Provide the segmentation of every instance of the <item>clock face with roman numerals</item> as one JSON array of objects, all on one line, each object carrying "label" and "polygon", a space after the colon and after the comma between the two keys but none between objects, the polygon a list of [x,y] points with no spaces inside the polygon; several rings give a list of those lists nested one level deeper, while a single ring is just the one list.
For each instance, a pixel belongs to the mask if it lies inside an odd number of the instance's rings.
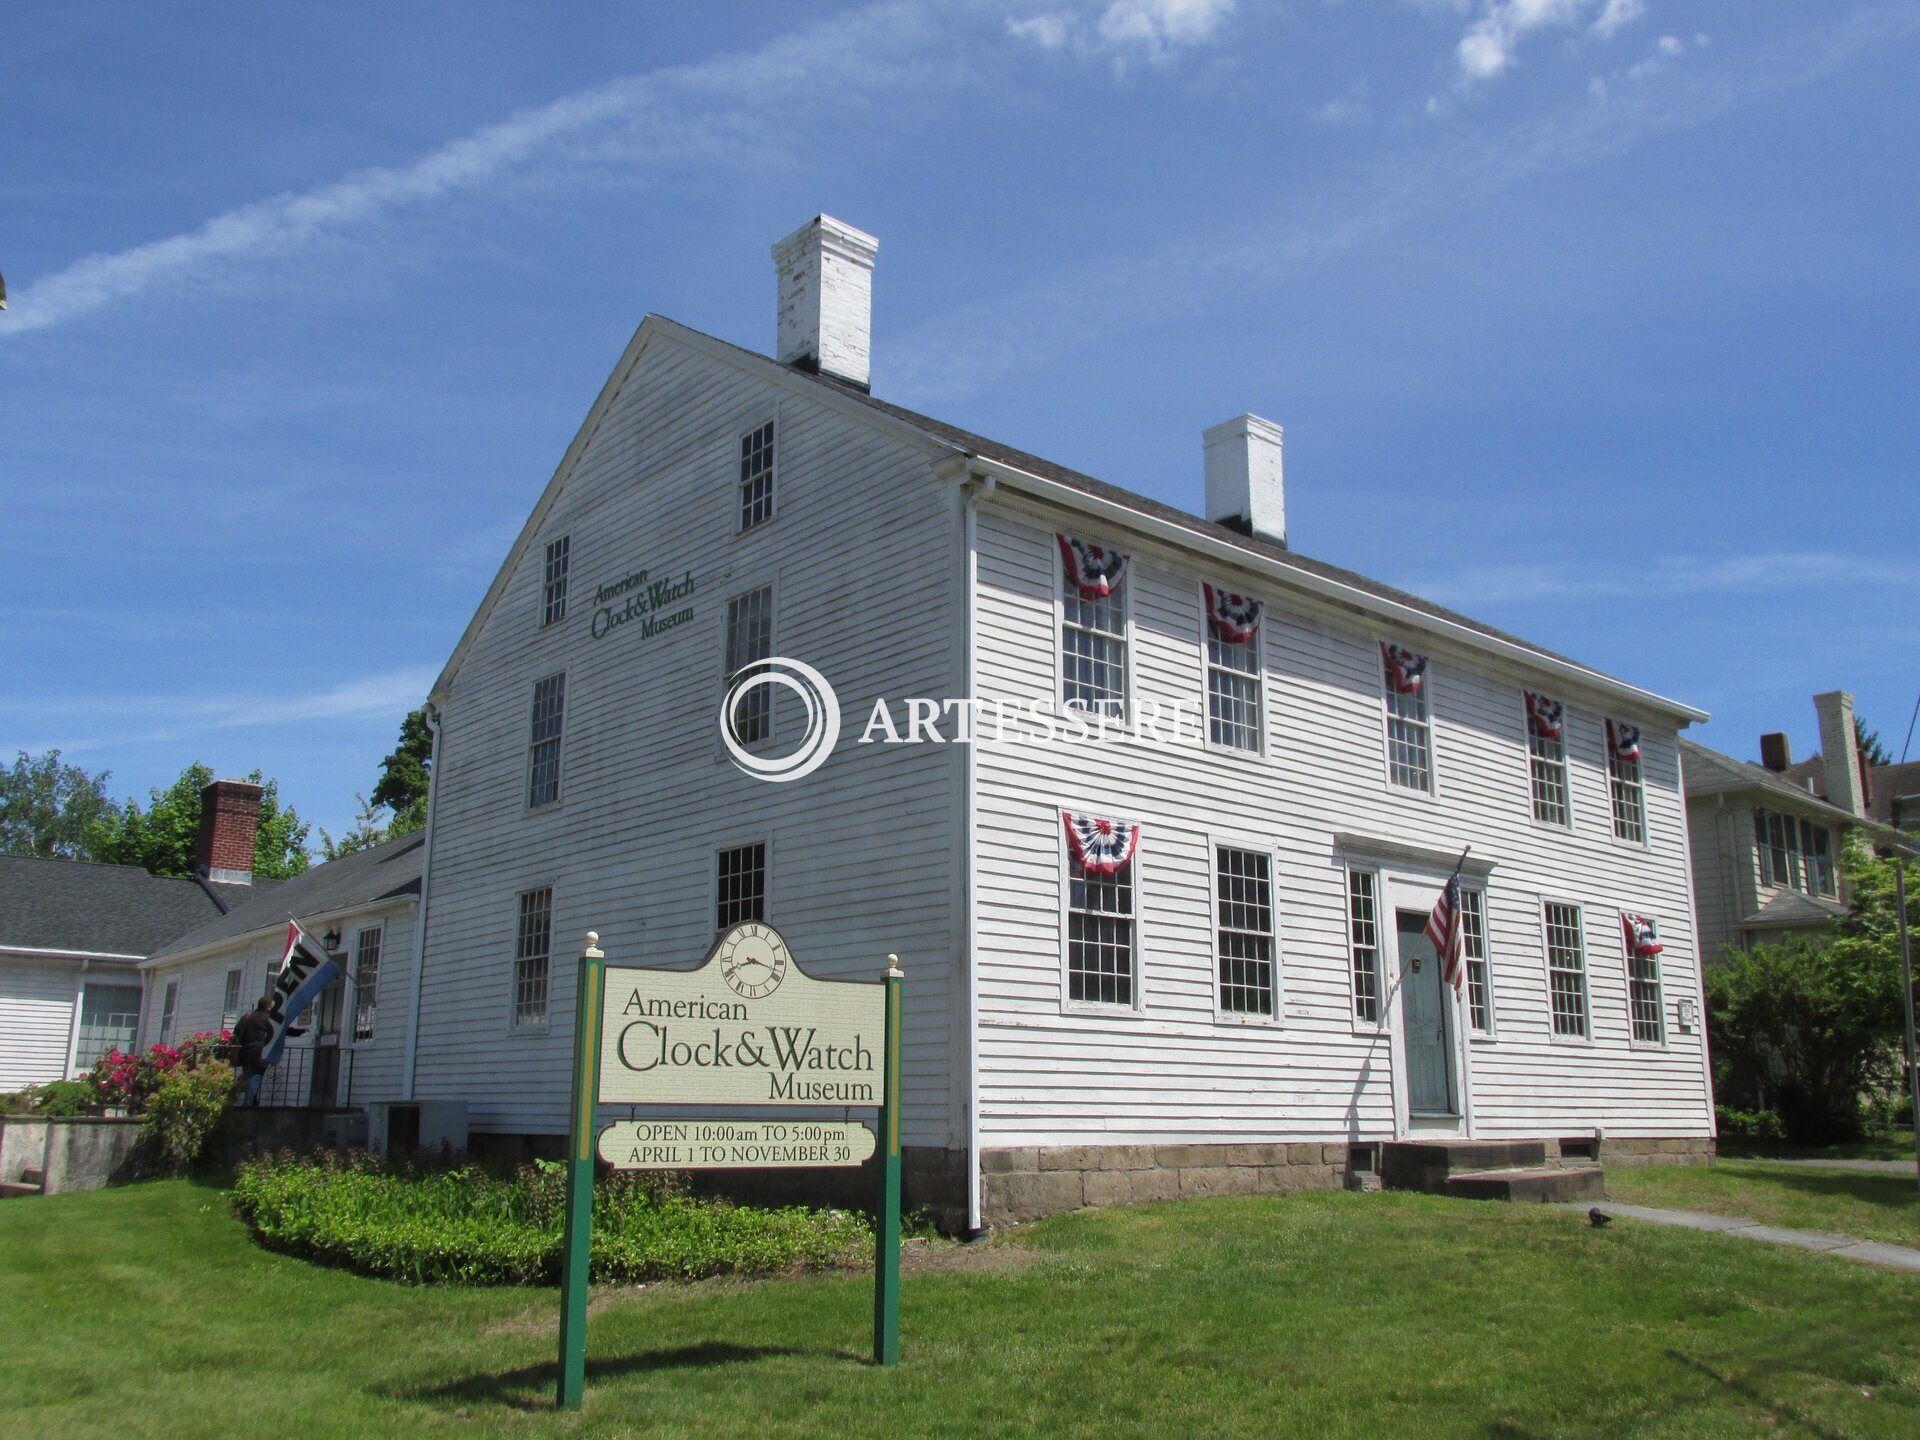
[{"label": "clock face with roman numerals", "polygon": [[725,937],[719,948],[718,961],[723,979],[734,992],[747,999],[762,998],[776,990],[786,976],[792,958],[777,932],[762,924],[749,923],[737,927]]}]

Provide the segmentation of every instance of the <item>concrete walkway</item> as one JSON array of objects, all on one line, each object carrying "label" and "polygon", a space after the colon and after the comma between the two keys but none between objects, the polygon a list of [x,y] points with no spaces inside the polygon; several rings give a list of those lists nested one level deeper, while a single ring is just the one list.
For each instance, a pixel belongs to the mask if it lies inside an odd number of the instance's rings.
[{"label": "concrete walkway", "polygon": [[1697,1230],[1716,1232],[1842,1256],[1849,1259],[1920,1273],[1920,1250],[1847,1236],[1769,1226],[1746,1219],[1604,1202],[1594,1206],[1578,1203],[1562,1203],[1559,1208],[1582,1211],[1597,1209],[1609,1216]]}]

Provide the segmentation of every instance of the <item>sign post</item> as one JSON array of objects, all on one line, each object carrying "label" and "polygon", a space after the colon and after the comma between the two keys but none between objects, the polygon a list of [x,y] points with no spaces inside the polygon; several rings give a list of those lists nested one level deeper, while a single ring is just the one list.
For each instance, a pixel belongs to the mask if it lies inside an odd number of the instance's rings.
[{"label": "sign post", "polygon": [[902,1014],[901,1005],[903,978],[897,955],[889,954],[885,980],[885,1009],[883,1099],[880,1111],[880,1154],[876,1238],[874,1309],[874,1361],[878,1366],[897,1366],[900,1356],[899,1313],[901,1167],[900,1139]]},{"label": "sign post", "polygon": [[585,1376],[585,1345],[589,1287],[589,1259],[594,1176],[595,1124],[601,1045],[600,1011],[605,966],[597,932],[589,932],[581,958],[576,999],[575,1049],[567,1172],[557,1406],[576,1411],[582,1408]]}]

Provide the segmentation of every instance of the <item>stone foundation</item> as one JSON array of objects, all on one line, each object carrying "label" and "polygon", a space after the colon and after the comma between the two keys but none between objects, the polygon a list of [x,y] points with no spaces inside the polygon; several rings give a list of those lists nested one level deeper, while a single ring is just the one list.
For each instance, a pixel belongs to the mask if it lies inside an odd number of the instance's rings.
[{"label": "stone foundation", "polygon": [[1601,1165],[1618,1167],[1687,1165],[1705,1166],[1714,1164],[1717,1158],[1717,1140],[1707,1137],[1671,1139],[1653,1138],[1603,1137],[1599,1157]]},{"label": "stone foundation", "polygon": [[1340,1188],[1345,1182],[1349,1151],[1347,1143],[1302,1143],[1030,1147],[985,1150],[982,1154],[982,1220],[988,1224],[1014,1223],[1081,1208],[1220,1195],[1286,1193],[1299,1190]]}]

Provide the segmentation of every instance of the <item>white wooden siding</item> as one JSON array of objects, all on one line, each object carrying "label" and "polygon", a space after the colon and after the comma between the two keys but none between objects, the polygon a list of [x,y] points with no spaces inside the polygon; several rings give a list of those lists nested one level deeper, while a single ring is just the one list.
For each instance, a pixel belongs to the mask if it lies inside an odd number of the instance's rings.
[{"label": "white wooden siding", "polygon": [[79,961],[0,956],[0,1093],[65,1078],[75,1001],[82,978]]},{"label": "white wooden siding", "polygon": [[[429,894],[416,1094],[467,1099],[475,1131],[554,1134],[566,1130],[577,958],[585,931],[597,930],[611,962],[692,964],[711,944],[714,849],[750,836],[770,841],[768,913],[812,973],[877,978],[892,950],[907,968],[905,1137],[910,1145],[958,1144],[963,1133],[950,1094],[949,985],[959,943],[961,757],[948,747],[856,745],[874,697],[960,693],[958,495],[929,472],[938,448],[843,411],[812,388],[662,336],[646,346],[558,489],[535,542],[470,640],[444,707]],[[725,756],[717,731],[727,598],[764,582],[775,588],[775,653],[816,665],[836,688],[844,710],[841,745],[825,767],[797,783],[772,784],[742,775]],[[648,639],[635,623],[592,640],[595,589],[644,566],[654,579],[695,575],[692,623]],[[509,1021],[517,893],[548,884],[554,888],[548,1025],[515,1031]],[[563,667],[568,671],[560,802],[531,814],[523,803],[532,681]],[[736,535],[738,434],[771,415],[777,420],[775,519]],[[538,609],[545,540],[571,535],[569,616],[542,631]],[[776,698],[777,749],[793,739],[798,707]]]},{"label": "white wooden siding", "polygon": [[[1486,1137],[1579,1134],[1687,1136],[1710,1133],[1699,1033],[1679,1033],[1673,1002],[1699,993],[1674,728],[1642,723],[1649,844],[1613,840],[1602,719],[1619,706],[1349,614],[1137,541],[1129,574],[1133,702],[1184,700],[1205,718],[1198,579],[1264,598],[1266,757],[1127,744],[1069,749],[982,745],[978,759],[981,1128],[985,1145],[1383,1137],[1396,1125],[1392,1034],[1357,1033],[1351,1021],[1342,831],[1454,854],[1464,843],[1496,867],[1486,887],[1487,938],[1497,1037],[1470,1042],[1472,1132]],[[1140,1006],[1137,1014],[1089,1014],[1062,1004],[1061,808],[1107,813],[1145,826],[1137,868]],[[978,525],[978,694],[1012,703],[1057,696],[1057,530],[1081,526],[1005,499],[982,508]],[[1209,837],[1259,835],[1278,847],[1275,890],[1285,1005],[1275,1027],[1215,1023]],[[1433,796],[1392,788],[1385,779],[1380,640],[1428,652],[1436,785]],[[1539,907],[1548,894],[1583,906],[1594,1040],[1579,1046],[1551,1039]],[[1521,687],[1545,690],[1566,702],[1573,831],[1532,821]],[[1629,1049],[1621,908],[1659,919],[1669,1043],[1664,1050]],[[1393,974],[1393,914],[1382,894],[1383,968]],[[1417,892],[1431,905],[1445,867]]]}]

